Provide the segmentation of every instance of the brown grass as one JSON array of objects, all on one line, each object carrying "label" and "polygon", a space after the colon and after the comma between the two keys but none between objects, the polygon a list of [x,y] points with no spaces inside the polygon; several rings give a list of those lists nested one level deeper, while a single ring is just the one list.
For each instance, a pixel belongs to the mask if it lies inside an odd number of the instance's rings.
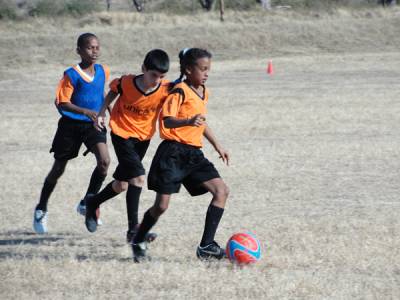
[{"label": "brown grass", "polygon": [[139,61],[149,49],[156,47],[164,48],[174,56],[181,49],[188,46],[199,46],[209,48],[220,61],[248,57],[263,58],[274,55],[290,55],[322,53],[328,52],[342,53],[366,51],[370,52],[395,51],[399,46],[399,9],[385,10],[381,9],[349,11],[340,9],[329,13],[318,12],[303,14],[293,11],[276,11],[271,13],[255,12],[229,12],[224,23],[219,22],[217,14],[198,13],[191,16],[169,16],[161,14],[113,13],[101,13],[78,19],[59,18],[51,19],[36,18],[26,22],[0,22],[1,42],[0,58],[5,69],[41,64],[64,64],[77,59],[74,49],[77,37],[81,32],[92,31],[98,35],[103,45],[103,60],[111,64],[122,64],[126,61]]},{"label": "brown grass", "polygon": [[[92,23],[79,27],[83,20],[35,20],[31,23],[0,23],[1,36],[0,105],[3,116],[0,121],[1,208],[0,251],[0,299],[244,299],[396,299],[400,297],[400,246],[399,197],[400,143],[398,139],[400,56],[396,48],[399,43],[397,11],[368,11],[338,11],[331,15],[301,15],[291,12],[278,12],[271,14],[229,14],[225,24],[218,23],[216,15],[170,18],[163,15],[143,16],[128,14],[94,15]],[[44,179],[52,163],[52,157],[47,153],[55,130],[58,116],[53,105],[54,89],[65,67],[75,62],[74,47],[76,36],[83,31],[95,31],[103,43],[103,62],[109,63],[114,77],[123,72],[137,72],[144,52],[155,46],[167,49],[173,58],[182,46],[202,45],[210,48],[216,54],[208,85],[211,91],[208,121],[223,145],[232,153],[232,165],[227,169],[207,144],[205,154],[215,163],[231,190],[231,195],[216,238],[223,245],[234,231],[251,230],[260,238],[263,249],[263,259],[253,267],[238,269],[227,262],[202,264],[195,258],[194,251],[201,235],[209,195],[191,199],[185,191],[173,197],[170,209],[155,228],[160,238],[150,247],[153,262],[142,265],[132,264],[130,250],[124,241],[126,226],[124,196],[119,196],[102,207],[104,224],[95,235],[87,233],[82,219],[73,209],[84,192],[94,164],[93,157],[80,157],[70,162],[49,203],[49,235],[35,236],[31,230],[32,214]],[[141,201],[141,213],[151,205],[155,193],[145,190]],[[155,138],[144,161],[147,169],[159,141]],[[266,76],[265,69],[268,59],[273,59],[275,76]],[[112,18],[112,25],[103,25],[100,20],[104,16]],[[168,78],[177,77],[176,60]],[[113,154],[108,182],[117,160]]]}]

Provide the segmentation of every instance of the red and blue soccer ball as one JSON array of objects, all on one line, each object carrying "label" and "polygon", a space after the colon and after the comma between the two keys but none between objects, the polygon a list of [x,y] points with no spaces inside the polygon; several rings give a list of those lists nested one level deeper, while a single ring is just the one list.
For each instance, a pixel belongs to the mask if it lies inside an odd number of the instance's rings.
[{"label": "red and blue soccer ball", "polygon": [[230,261],[235,263],[242,264],[247,264],[254,263],[260,260],[261,256],[261,249],[259,241],[254,234],[248,232],[246,233],[236,233],[228,240],[226,248],[226,254]]}]

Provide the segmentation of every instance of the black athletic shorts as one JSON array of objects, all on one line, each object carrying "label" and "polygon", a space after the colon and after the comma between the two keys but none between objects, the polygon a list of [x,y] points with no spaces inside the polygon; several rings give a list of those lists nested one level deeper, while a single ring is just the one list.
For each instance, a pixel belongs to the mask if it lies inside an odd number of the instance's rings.
[{"label": "black athletic shorts", "polygon": [[95,129],[92,122],[88,122],[72,119],[64,116],[59,119],[58,126],[50,151],[50,152],[54,152],[54,158],[58,160],[69,160],[78,156],[81,145],[83,142],[90,151],[93,146],[99,143],[106,143],[107,137],[106,138],[107,132],[105,128],[102,132]]},{"label": "black athletic shorts", "polygon": [[125,139],[111,132],[111,137],[117,158],[119,163],[113,175],[116,180],[123,181],[127,181],[133,178],[137,177],[141,175],[145,175],[145,170],[141,162],[149,146],[150,140],[145,141],[141,141],[136,138],[131,138]]},{"label": "black athletic shorts", "polygon": [[193,146],[184,144],[174,141],[164,140],[159,146],[152,162],[148,177],[148,188],[162,194],[167,194],[178,193],[182,183],[187,191],[193,196],[201,195],[209,191],[201,185],[204,182],[216,178],[220,178],[220,175],[211,162],[205,158],[201,149]]}]

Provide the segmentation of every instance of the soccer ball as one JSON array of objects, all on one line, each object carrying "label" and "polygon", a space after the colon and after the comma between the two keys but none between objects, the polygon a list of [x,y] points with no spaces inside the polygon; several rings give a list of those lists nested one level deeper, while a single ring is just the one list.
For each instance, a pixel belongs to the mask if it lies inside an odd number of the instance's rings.
[{"label": "soccer ball", "polygon": [[242,264],[247,264],[257,262],[261,257],[261,249],[259,241],[254,234],[249,232],[245,233],[236,233],[228,240],[226,248],[226,254],[230,261],[235,263]]}]

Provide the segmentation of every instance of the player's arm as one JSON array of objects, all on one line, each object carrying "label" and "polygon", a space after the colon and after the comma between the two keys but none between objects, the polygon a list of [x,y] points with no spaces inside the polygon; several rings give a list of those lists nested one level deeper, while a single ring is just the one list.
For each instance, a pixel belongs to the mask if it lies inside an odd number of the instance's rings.
[{"label": "player's arm", "polygon": [[203,134],[205,137],[219,154],[221,159],[224,160],[222,161],[228,165],[229,165],[230,157],[228,152],[220,145],[212,131],[210,127],[206,124],[205,129]]},{"label": "player's arm", "polygon": [[[105,74],[105,81],[108,82],[110,78],[110,69],[107,65],[103,65],[104,70]],[[107,111],[111,114],[111,109],[112,107],[110,105],[107,107]],[[106,98],[107,94],[105,90],[104,91],[104,99]]]},{"label": "player's arm", "polygon": [[166,128],[177,128],[187,126],[194,126],[198,127],[204,125],[206,119],[204,115],[198,114],[190,118],[177,118],[182,102],[183,102],[181,94],[172,92],[167,98],[163,105],[162,110],[162,120]]},{"label": "player's arm", "polygon": [[113,91],[114,90],[110,90],[105,97],[104,103],[103,104],[99,112],[96,117],[96,119],[94,123],[95,128],[100,131],[105,128],[106,125],[105,124],[106,110],[110,111],[109,106],[110,108],[111,103],[116,99],[119,94],[118,93]]},{"label": "player's arm", "polygon": [[167,128],[175,128],[187,126],[192,126],[199,127],[205,124],[205,120],[206,120],[205,116],[200,114],[198,114],[190,118],[180,118],[169,116],[163,118],[164,126]]},{"label": "player's arm", "polygon": [[95,128],[100,131],[104,129],[106,125],[105,126],[106,121],[105,116],[106,118],[106,110],[108,110],[110,114],[112,112],[111,111],[110,107],[112,102],[116,99],[118,95],[122,94],[122,81],[123,75],[122,77],[113,79],[109,85],[109,92],[106,94],[104,102],[97,116],[96,122],[94,124]]},{"label": "player's arm", "polygon": [[88,117],[93,121],[96,119],[97,114],[98,113],[94,111],[89,109],[83,108],[71,103],[72,102],[61,102],[57,104],[57,105],[65,111],[67,111],[84,115]]},{"label": "player's arm", "polygon": [[62,79],[61,79],[57,88],[56,97],[56,105],[63,110],[75,113],[84,115],[88,117],[93,121],[96,119],[97,113],[94,111],[89,109],[83,108],[72,103],[71,102],[72,95],[74,90],[74,88],[70,80],[67,75],[64,75]]}]

